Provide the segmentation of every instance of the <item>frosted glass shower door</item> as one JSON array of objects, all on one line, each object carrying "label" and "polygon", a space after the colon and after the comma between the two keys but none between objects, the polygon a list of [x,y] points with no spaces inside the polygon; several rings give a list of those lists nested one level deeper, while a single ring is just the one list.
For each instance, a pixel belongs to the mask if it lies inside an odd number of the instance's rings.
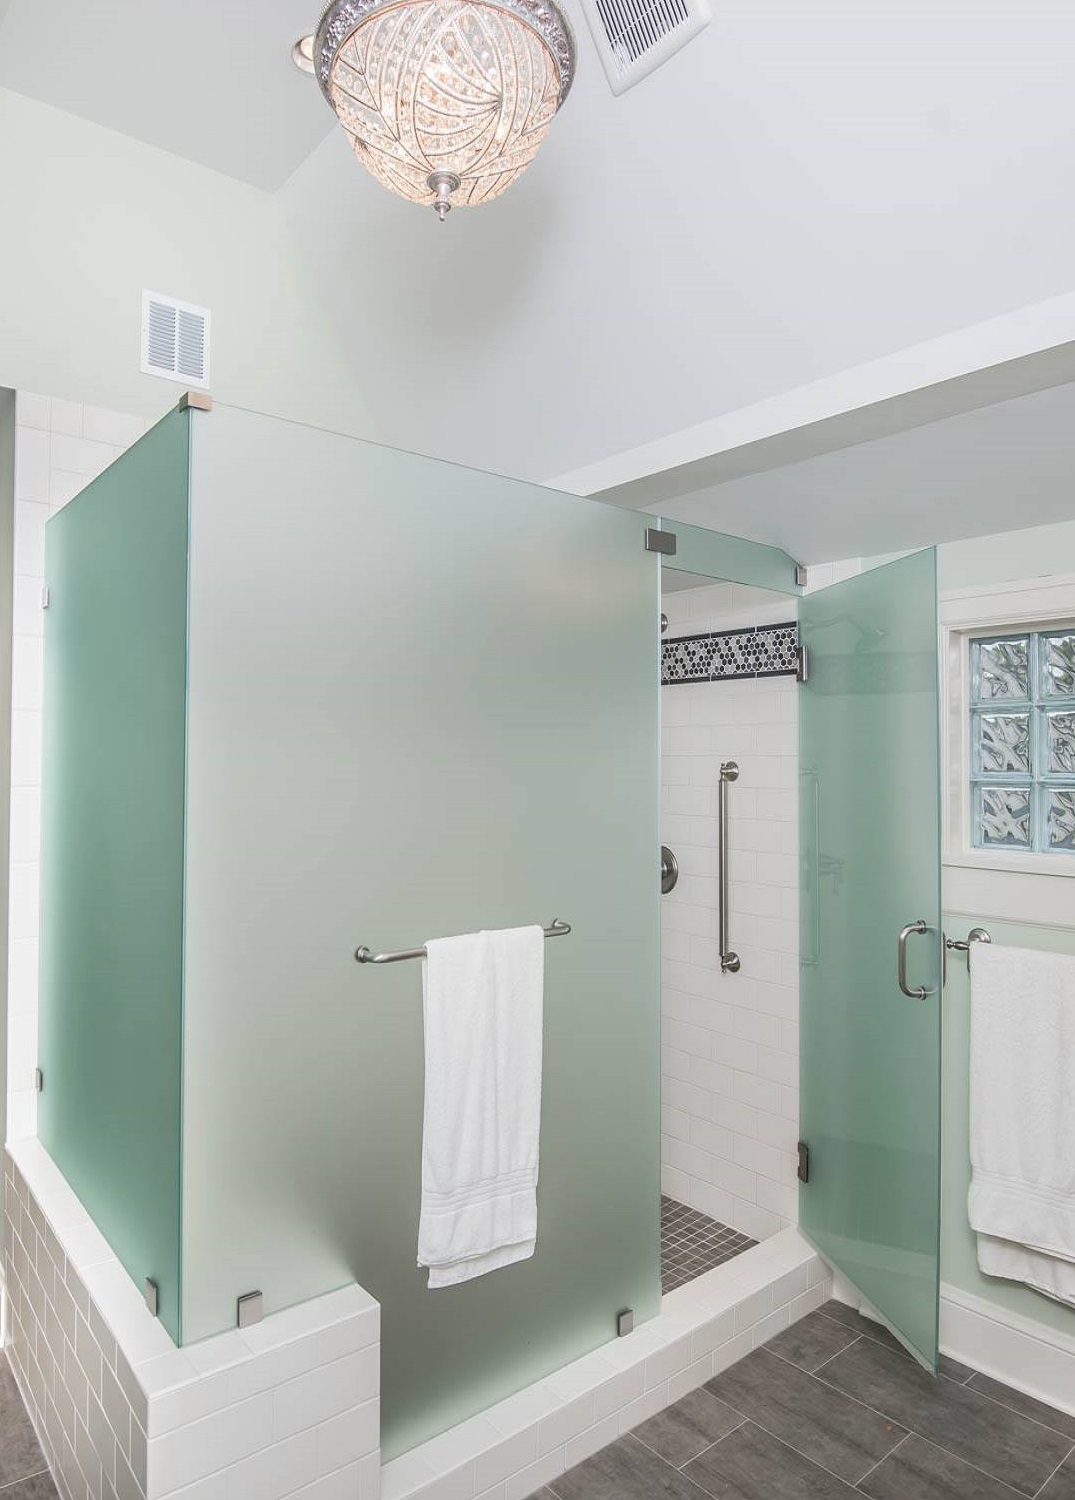
[{"label": "frosted glass shower door", "polygon": [[[616,1335],[616,1313],[631,1306],[641,1321],[659,1308],[658,559],[642,547],[646,519],[612,507],[220,406],[195,417],[192,458],[184,1087],[183,1322],[185,1341],[234,1325],[237,1295],[260,1289],[267,1313],[355,1279],[382,1303],[382,1437],[390,1458]],[[533,1259],[450,1289],[431,1291],[416,1264],[423,1092],[422,964],[357,965],[355,949],[410,949],[433,937],[560,919],[573,931],[546,943],[545,1032],[537,1250]]]},{"label": "frosted glass shower door", "polygon": [[932,548],[803,598],[799,623],[810,669],[801,700],[802,985],[801,1129],[809,1151],[809,1180],[799,1192],[802,1229],[845,1274],[923,1362],[936,1367],[939,1281],[940,1075],[940,806],[936,562]]}]

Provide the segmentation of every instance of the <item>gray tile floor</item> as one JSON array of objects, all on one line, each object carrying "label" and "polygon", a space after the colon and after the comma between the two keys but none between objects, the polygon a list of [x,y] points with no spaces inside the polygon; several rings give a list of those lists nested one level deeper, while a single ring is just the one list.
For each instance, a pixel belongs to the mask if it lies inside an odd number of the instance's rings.
[{"label": "gray tile floor", "polygon": [[58,1500],[58,1493],[49,1473],[42,1453],[5,1354],[0,1353],[0,1500]]},{"label": "gray tile floor", "polygon": [[921,1369],[886,1331],[841,1304],[830,1302],[708,1383],[558,1479],[540,1493],[540,1500],[863,1500],[1075,1500],[1075,1420],[946,1358],[938,1379]]},{"label": "gray tile floor", "polygon": [[712,1269],[755,1245],[756,1241],[669,1197],[661,1196],[661,1213],[662,1292],[667,1293]]}]

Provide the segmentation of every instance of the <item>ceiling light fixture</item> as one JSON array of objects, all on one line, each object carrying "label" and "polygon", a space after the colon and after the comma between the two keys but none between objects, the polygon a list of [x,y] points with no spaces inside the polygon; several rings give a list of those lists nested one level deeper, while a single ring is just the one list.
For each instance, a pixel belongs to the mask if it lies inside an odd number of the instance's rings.
[{"label": "ceiling light fixture", "polygon": [[551,0],[333,0],[324,14],[312,45],[313,71],[360,161],[385,187],[410,201],[432,205],[442,222],[454,205],[475,206],[501,195],[532,161],[571,85],[575,68],[575,42],[567,18]]}]

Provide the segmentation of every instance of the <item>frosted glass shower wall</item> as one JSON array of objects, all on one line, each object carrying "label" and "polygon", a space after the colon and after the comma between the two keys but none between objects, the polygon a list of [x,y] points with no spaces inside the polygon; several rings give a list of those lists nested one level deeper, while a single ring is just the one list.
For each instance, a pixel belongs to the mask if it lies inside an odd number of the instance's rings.
[{"label": "frosted glass shower wall", "polygon": [[[237,1298],[258,1290],[268,1313],[356,1280],[382,1303],[382,1452],[390,1458],[608,1340],[626,1306],[642,1321],[659,1308],[658,841],[657,557],[642,548],[646,520],[630,512],[220,406],[172,413],[48,523],[41,1034],[41,1139],[138,1285],[153,1277],[167,1331],[185,1345],[235,1325]],[[534,1259],[460,1286],[430,1293],[415,1262],[419,1197],[423,1059],[421,965],[358,966],[354,950],[412,948],[431,936],[566,919],[572,934],[547,943],[539,1240]]]},{"label": "frosted glass shower wall", "polygon": [[[662,838],[679,860],[680,882],[662,903],[662,1192],[758,1239],[797,1221],[796,1152],[798,1129],[799,984],[798,965],[798,687],[793,677],[671,684],[662,688]],[[793,621],[796,599],[725,583],[664,594],[662,607],[669,620],[667,638]],[[728,791],[730,818],[730,944],[743,961],[738,974],[721,974],[717,938],[717,777],[721,761],[736,759],[741,775]]]}]

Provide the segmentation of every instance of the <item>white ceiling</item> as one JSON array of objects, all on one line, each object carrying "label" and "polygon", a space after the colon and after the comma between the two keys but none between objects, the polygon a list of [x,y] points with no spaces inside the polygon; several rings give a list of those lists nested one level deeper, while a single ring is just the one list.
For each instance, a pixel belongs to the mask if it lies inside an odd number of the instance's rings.
[{"label": "white ceiling", "polygon": [[1075,54],[1075,6],[1045,0],[951,0],[719,0],[710,25],[679,54],[618,99],[609,93],[576,0],[568,0],[579,37],[579,80],[532,168],[502,199],[441,224],[367,182],[339,137],[324,141],[280,194],[293,231],[367,373],[372,418],[386,442],[540,481],[890,353],[1072,289],[1075,195],[1064,191],[1075,157],[1070,61]]},{"label": "white ceiling", "polygon": [[[1075,384],[1067,384],[785,466],[728,481],[661,506],[663,515],[781,547],[803,564],[882,554],[938,543],[1075,519]],[[1061,572],[1075,569],[1075,558],[1057,562]]]},{"label": "white ceiling", "polygon": [[157,0],[111,0],[99,5],[73,0],[0,0],[0,85],[267,190],[275,191],[335,126],[335,119],[312,78],[297,71],[289,58],[291,44],[315,28],[322,8],[318,0],[186,0],[166,5]]}]

